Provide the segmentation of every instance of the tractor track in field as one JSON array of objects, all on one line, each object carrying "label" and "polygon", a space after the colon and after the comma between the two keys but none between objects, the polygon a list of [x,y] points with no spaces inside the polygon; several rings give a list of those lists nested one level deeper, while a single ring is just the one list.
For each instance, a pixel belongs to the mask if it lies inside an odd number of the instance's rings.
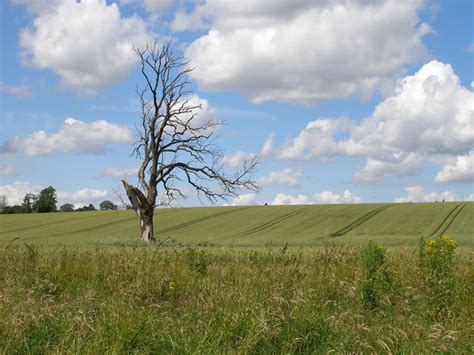
[{"label": "tractor track in field", "polygon": [[[135,216],[131,216],[133,217],[129,217],[105,223],[94,226],[79,229],[67,232],[68,235],[78,234],[99,229],[113,225],[122,223],[123,222],[132,220],[136,220],[138,218]],[[51,234],[48,236],[55,236],[64,235],[64,232],[62,232],[58,233]]]},{"label": "tractor track in field", "polygon": [[[66,223],[71,223],[71,222],[70,218],[66,220],[54,221],[50,222],[33,225],[31,226],[23,227],[5,231],[1,230],[0,233],[10,233],[28,230],[46,226],[59,224]],[[93,215],[95,216],[90,216],[80,217],[73,220],[74,221],[81,221],[90,219],[103,218],[103,216]]]},{"label": "tractor track in field", "polygon": [[294,211],[288,213],[262,225],[243,232],[238,233],[228,236],[229,238],[234,237],[242,237],[250,235],[259,232],[268,228],[276,224],[294,216],[302,212],[306,209],[310,207],[311,206],[307,206]]},{"label": "tractor track in field", "polygon": [[[82,221],[91,219],[95,219],[104,218],[104,216],[102,215],[96,215],[92,216],[89,216],[79,217],[72,220],[69,219],[65,220],[55,221],[44,223],[37,224],[30,226],[18,228],[10,230],[0,230],[0,234],[7,233],[11,233],[34,229],[46,226],[55,225],[65,223],[69,223],[77,221]],[[172,212],[176,212],[174,210],[170,210],[172,211],[160,212],[160,214],[165,215]],[[136,218],[135,214],[133,218]],[[113,222],[108,222],[111,223],[115,223]]]},{"label": "tractor track in field", "polygon": [[198,218],[170,227],[161,230],[157,230],[156,233],[165,233],[177,230],[178,229],[184,228],[194,224],[198,223],[219,217],[229,214],[252,208],[252,206],[248,207],[243,207],[238,209],[234,209],[230,211],[227,211],[221,212],[211,215]]},{"label": "tractor track in field", "polygon": [[457,204],[447,215],[434,231],[434,232],[429,235],[429,237],[433,237],[433,236],[437,237],[443,235],[448,229],[452,224],[459,214],[467,204]]},{"label": "tractor track in field", "polygon": [[353,230],[369,220],[381,212],[393,206],[392,204],[388,205],[384,205],[374,209],[365,214],[349,224],[335,232],[330,234],[329,236],[332,237],[337,237],[342,236]]}]

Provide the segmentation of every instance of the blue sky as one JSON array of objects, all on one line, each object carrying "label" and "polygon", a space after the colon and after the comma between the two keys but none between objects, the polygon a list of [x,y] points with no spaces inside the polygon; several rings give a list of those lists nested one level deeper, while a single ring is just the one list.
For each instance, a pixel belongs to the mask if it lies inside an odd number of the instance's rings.
[{"label": "blue sky", "polygon": [[[366,202],[456,200],[473,200],[474,159],[473,28],[473,2],[468,0],[436,1],[355,0],[299,1],[241,1],[209,0],[205,1],[137,0],[106,1],[40,0],[12,0],[1,3],[0,156],[0,195],[5,195],[11,204],[20,202],[24,194],[51,185],[58,191],[59,203],[72,202],[77,206],[114,198],[113,189],[118,187],[121,176],[136,183],[133,173],[140,161],[130,156],[135,126],[139,121],[135,86],[143,84],[132,47],[155,41],[173,40],[176,51],[181,51],[195,69],[191,75],[194,98],[204,105],[201,115],[225,121],[226,125],[217,132],[225,155],[222,161],[230,171],[247,157],[260,156],[261,163],[255,176],[262,188],[260,192],[242,191],[240,196],[222,203],[233,204],[351,203]],[[181,206],[200,205],[191,190],[188,199],[179,202]]]}]

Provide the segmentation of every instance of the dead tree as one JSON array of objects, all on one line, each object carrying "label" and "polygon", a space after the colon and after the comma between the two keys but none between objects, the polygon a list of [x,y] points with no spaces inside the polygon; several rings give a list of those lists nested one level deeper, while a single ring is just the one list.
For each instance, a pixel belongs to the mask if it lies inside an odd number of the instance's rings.
[{"label": "dead tree", "polygon": [[175,199],[184,197],[183,188],[187,186],[195,190],[199,197],[204,197],[212,202],[234,196],[243,188],[254,190],[259,189],[251,178],[258,162],[256,158],[244,162],[242,167],[230,174],[226,173],[221,161],[223,155],[216,142],[214,133],[220,124],[214,120],[209,120],[204,123],[196,119],[202,106],[190,103],[190,97],[188,73],[191,71],[183,57],[174,53],[169,42],[161,47],[156,44],[148,46],[143,50],[135,49],[141,65],[141,71],[145,84],[143,89],[137,91],[141,104],[141,124],[137,127],[138,139],[132,152],[142,161],[138,173],[138,187],[131,186],[126,180],[121,180],[129,200],[140,221],[140,236],[143,241],[153,241],[153,219],[155,206],[171,203]]}]

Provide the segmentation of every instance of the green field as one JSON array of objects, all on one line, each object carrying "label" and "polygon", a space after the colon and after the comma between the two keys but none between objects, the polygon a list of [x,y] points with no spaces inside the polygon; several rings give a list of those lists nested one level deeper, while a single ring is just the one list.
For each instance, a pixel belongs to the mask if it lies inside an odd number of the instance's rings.
[{"label": "green field", "polygon": [[[453,203],[216,207],[156,210],[156,239],[171,237],[172,243],[147,245],[137,240],[138,220],[132,211],[0,215],[0,354],[168,354],[235,354],[274,353],[297,354],[358,353],[472,353],[474,290],[473,228],[474,202]],[[437,236],[448,234],[458,242]],[[421,244],[420,238],[438,239]],[[433,250],[432,243],[446,243]],[[388,248],[368,244],[371,240]],[[451,254],[445,244],[454,245]]]},{"label": "green field", "polygon": [[[157,210],[155,217],[155,234],[157,239],[170,237],[177,243],[190,246],[223,246],[246,247],[279,246],[287,243],[291,246],[316,246],[325,241],[347,244],[364,242],[370,239],[387,246],[416,245],[421,237],[426,238],[447,234],[459,241],[461,249],[474,247],[474,202],[454,202],[449,203],[376,204],[342,205],[262,206],[181,208]],[[62,245],[93,246],[98,245],[124,246],[133,245],[137,241],[138,221],[133,211],[113,211],[107,212],[53,213],[49,214],[5,215],[0,216],[0,243],[30,243],[49,246]]]}]

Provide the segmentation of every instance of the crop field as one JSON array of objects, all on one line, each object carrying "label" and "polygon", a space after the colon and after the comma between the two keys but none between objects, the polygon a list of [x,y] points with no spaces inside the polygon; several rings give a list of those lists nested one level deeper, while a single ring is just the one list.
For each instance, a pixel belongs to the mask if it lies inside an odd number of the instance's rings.
[{"label": "crop field", "polygon": [[[426,238],[447,234],[456,239],[462,248],[470,248],[474,246],[474,202],[454,202],[450,203],[377,204],[343,205],[210,207],[194,208],[159,209],[155,216],[155,234],[158,240],[169,237],[177,243],[190,246],[223,246],[246,247],[281,246],[287,243],[291,246],[317,246],[328,241],[345,245],[362,243],[372,240],[387,246],[416,245],[421,237]],[[30,243],[53,246],[60,245],[93,246],[99,245],[124,246],[136,244],[138,231],[138,221],[133,211],[113,211],[107,212],[54,213],[50,214],[8,215],[0,216],[0,243]]]},{"label": "crop field", "polygon": [[163,209],[157,211],[155,222],[157,239],[169,238],[167,243],[146,245],[137,241],[138,220],[132,211],[0,215],[0,353],[15,354],[104,353],[108,354],[217,353],[472,353],[474,325],[474,256],[473,228],[474,202],[452,203],[226,207]]}]

